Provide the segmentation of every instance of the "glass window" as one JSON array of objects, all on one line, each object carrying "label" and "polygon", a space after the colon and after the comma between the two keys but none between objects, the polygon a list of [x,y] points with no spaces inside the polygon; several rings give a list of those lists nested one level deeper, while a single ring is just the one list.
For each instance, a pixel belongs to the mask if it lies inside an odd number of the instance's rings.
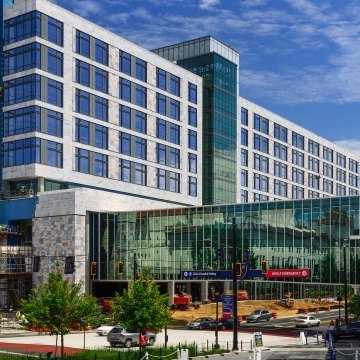
[{"label": "glass window", "polygon": [[146,160],[147,154],[146,147],[147,149],[147,143],[146,139],[145,139],[135,136],[135,151],[134,156],[141,159]]},{"label": "glass window", "polygon": [[124,51],[120,50],[119,52],[120,62],[120,72],[127,74],[127,75],[131,75],[131,55],[128,53]]},{"label": "glass window", "polygon": [[48,25],[47,34],[47,40],[51,42],[60,46],[63,46],[63,23],[49,16],[47,16],[48,22],[47,27]]},{"label": "glass window", "polygon": [[193,103],[196,104],[197,104],[197,86],[195,84],[189,83],[188,86],[188,101]]},{"label": "glass window", "polygon": [[319,160],[310,156],[309,155],[308,162],[309,160],[308,164],[309,170],[319,173],[319,168],[320,170],[319,164]]},{"label": "glass window", "polygon": [[108,160],[107,155],[106,155],[99,153],[94,152],[93,161],[94,161],[93,168],[92,175],[104,177],[107,177],[108,169]]},{"label": "glass window", "polygon": [[241,107],[241,124],[247,126],[248,126],[248,110],[245,108]]},{"label": "glass window", "polygon": [[87,92],[77,89],[76,90],[76,109],[75,111],[84,115],[90,115],[90,94]]},{"label": "glass window", "polygon": [[287,142],[287,128],[276,123],[274,123],[274,136],[275,138],[284,142]]},{"label": "glass window", "polygon": [[276,179],[274,181],[274,194],[279,196],[286,197],[287,197],[287,183]]},{"label": "glass window", "polygon": [[358,162],[352,159],[349,159],[349,170],[353,172],[358,173]]},{"label": "glass window", "polygon": [[146,134],[147,130],[147,114],[140,111],[135,111],[135,131],[139,132],[140,133]]},{"label": "glass window", "polygon": [[292,181],[303,185],[304,183],[304,171],[293,167],[292,170]]},{"label": "glass window", "polygon": [[287,165],[278,161],[275,160],[274,163],[274,174],[275,176],[283,178],[283,179],[287,179]]},{"label": "glass window", "polygon": [[188,156],[188,171],[192,173],[197,173],[197,155],[195,154],[189,153]]},{"label": "glass window", "polygon": [[242,128],[241,129],[241,145],[246,146],[248,146],[248,131],[246,129]]},{"label": "glass window", "polygon": [[304,197],[304,188],[294,185],[292,187],[292,198],[295,199],[303,199]]},{"label": "glass window", "polygon": [[333,183],[332,181],[327,179],[323,179],[323,190],[324,192],[332,194],[333,192]]},{"label": "glass window", "polygon": [[188,179],[188,195],[196,197],[197,195],[197,178],[195,177],[189,176]]},{"label": "glass window", "polygon": [[142,107],[146,108],[147,106],[147,88],[138,84],[136,84],[135,91],[135,104]]},{"label": "glass window", "polygon": [[98,39],[95,39],[95,61],[107,66],[108,64],[108,44]]},{"label": "glass window", "polygon": [[269,133],[269,121],[268,119],[257,114],[254,114],[254,129],[259,131],[263,133],[268,135]]},{"label": "glass window", "polygon": [[337,153],[337,165],[342,167],[346,169],[346,156],[339,153]]},{"label": "glass window", "polygon": [[172,123],[168,123],[170,128],[169,135],[170,136],[169,141],[175,144],[180,144],[180,126],[177,125]]},{"label": "glass window", "polygon": [[292,152],[292,163],[301,167],[304,167],[304,154],[301,152],[293,149]]},{"label": "glass window", "polygon": [[309,140],[308,143],[308,149],[309,153],[310,153],[316,156],[319,156],[320,146],[321,145],[317,142],[312,140]]},{"label": "glass window", "polygon": [[156,74],[156,85],[158,88],[166,91],[166,71],[162,69],[158,68],[157,67]]},{"label": "glass window", "polygon": [[248,191],[246,190],[241,190],[241,203],[247,203],[248,201]]},{"label": "glass window", "polygon": [[75,148],[75,171],[89,174],[90,172],[90,151],[83,149],[79,148]]},{"label": "glass window", "polygon": [[304,136],[301,135],[295,132],[292,132],[292,145],[303,150],[304,150]]},{"label": "glass window", "polygon": [[131,129],[131,108],[127,106],[123,105],[120,105],[119,110],[119,120],[120,124],[119,125],[128,129]]},{"label": "glass window", "polygon": [[197,132],[192,130],[188,130],[188,146],[190,149],[197,150]]},{"label": "glass window", "polygon": [[308,186],[315,189],[319,190],[320,180],[320,176],[316,174],[311,174],[310,172],[308,179]]},{"label": "glass window", "polygon": [[254,149],[265,153],[269,153],[269,139],[258,134],[254,134]]},{"label": "glass window", "polygon": [[144,60],[137,58],[136,59],[136,79],[146,82],[147,80],[147,64]]},{"label": "glass window", "polygon": [[241,149],[241,166],[249,167],[248,166],[248,151],[245,149]]},{"label": "glass window", "polygon": [[324,146],[323,149],[323,156],[324,160],[326,160],[330,162],[333,162],[333,150],[330,149]]},{"label": "glass window", "polygon": [[170,118],[171,118],[175,120],[180,120],[180,102],[174,99],[170,98]]},{"label": "glass window", "polygon": [[61,107],[63,106],[63,84],[60,82],[51,79],[47,79],[47,102],[53,105],[55,105]]},{"label": "glass window", "polygon": [[138,163],[133,163],[134,171],[134,183],[140,185],[146,185],[146,180],[147,174],[146,165]]},{"label": "glass window", "polygon": [[158,143],[157,144],[157,149],[156,147],[157,153],[157,163],[164,165],[166,165],[166,145]]},{"label": "glass window", "polygon": [[284,145],[277,142],[274,142],[274,156],[282,160],[287,161],[287,147]]},{"label": "glass window", "polygon": [[47,48],[47,54],[48,66],[47,70],[51,73],[58,76],[63,76],[63,54],[60,52],[50,48]]},{"label": "glass window", "polygon": [[108,72],[104,70],[95,67],[95,90],[108,94]]},{"label": "glass window", "polygon": [[157,138],[164,140],[166,140],[166,124],[167,122],[165,120],[157,118],[156,127],[156,134]]},{"label": "glass window", "polygon": [[174,192],[180,193],[180,175],[181,174],[170,171],[169,172],[169,191]]},{"label": "glass window", "polygon": [[324,176],[326,176],[332,178],[333,178],[333,166],[327,163],[324,163],[323,166],[323,170]]},{"label": "glass window", "polygon": [[75,141],[80,143],[89,145],[90,143],[90,123],[87,121],[80,119],[76,119],[75,126]]},{"label": "glass window", "polygon": [[3,155],[4,167],[8,167],[27,164],[36,163],[41,163],[41,139],[33,137],[31,138],[24,139],[8,142],[3,143]]},{"label": "glass window", "polygon": [[119,141],[120,141],[119,145],[120,149],[120,153],[126,155],[131,155],[131,138],[130,134],[124,133],[125,132],[120,132],[119,135]]},{"label": "glass window", "polygon": [[131,182],[131,162],[128,160],[120,159],[120,180],[126,182]]},{"label": "glass window", "polygon": [[107,127],[95,124],[94,123],[95,131],[95,139],[94,146],[99,148],[106,149],[108,148],[108,129]]},{"label": "glass window", "polygon": [[180,96],[180,79],[179,77],[172,74],[170,74],[170,93],[176,96]]},{"label": "glass window", "polygon": [[161,114],[166,116],[166,96],[158,93],[156,95],[156,109],[157,113]]},{"label": "glass window", "polygon": [[45,165],[51,166],[53,167],[62,168],[62,159],[63,147],[61,143],[59,143],[52,141],[47,140],[46,143],[46,158],[47,160]]},{"label": "glass window", "polygon": [[338,184],[337,183],[336,194],[338,196],[345,196],[346,194],[346,187],[344,185]]},{"label": "glass window", "polygon": [[90,87],[90,64],[87,63],[79,60],[76,60],[76,82],[80,84],[85,86]]},{"label": "glass window", "polygon": [[188,124],[192,126],[197,127],[197,109],[191,106],[189,106],[188,109]]},{"label": "glass window", "polygon": [[94,117],[100,120],[107,121],[108,121],[108,100],[104,98],[97,96],[95,96],[95,115]]},{"label": "glass window", "polygon": [[119,81],[119,98],[125,101],[131,102],[131,83],[129,80],[122,78],[120,78]]},{"label": "glass window", "polygon": [[248,171],[244,169],[242,169],[241,172],[241,183],[240,181],[241,186],[246,187],[248,187]]},{"label": "glass window", "polygon": [[7,106],[31,100],[41,100],[41,76],[34,74],[3,82],[4,84],[4,106]]},{"label": "glass window", "polygon": [[157,169],[157,187],[160,189],[166,190],[166,170],[162,169]]},{"label": "glass window", "polygon": [[76,30],[76,52],[81,55],[86,57],[90,58],[90,35],[87,34],[79,30]]},{"label": "glass window", "polygon": [[336,172],[337,170],[337,174],[336,178],[338,182],[339,181],[345,183],[346,183],[346,171],[341,169],[337,169]]},{"label": "glass window", "polygon": [[172,147],[169,147],[169,165],[170,167],[179,168],[180,166],[180,150]]}]

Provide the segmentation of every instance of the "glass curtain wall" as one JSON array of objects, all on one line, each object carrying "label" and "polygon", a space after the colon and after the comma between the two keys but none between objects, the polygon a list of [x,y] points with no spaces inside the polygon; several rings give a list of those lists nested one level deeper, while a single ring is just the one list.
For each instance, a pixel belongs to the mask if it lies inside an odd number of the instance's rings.
[{"label": "glass curtain wall", "polygon": [[[165,210],[113,213],[88,213],[90,260],[100,263],[95,280],[127,281],[133,279],[139,269],[148,268],[153,275],[155,280],[176,281],[182,280],[182,271],[193,270],[231,270],[233,257],[232,240],[233,231],[232,218],[236,217],[236,255],[238,260],[244,262],[247,257],[252,269],[259,269],[262,260],[267,260],[269,269],[311,269],[311,277],[306,279],[288,278],[275,278],[249,279],[239,284],[239,288],[247,289],[253,298],[280,298],[289,291],[296,297],[333,296],[343,291],[344,275],[344,251],[346,255],[347,278],[350,288],[360,284],[359,197],[344,197],[247,204],[197,207]],[[124,265],[124,272],[118,275],[116,263],[121,260]]]}]

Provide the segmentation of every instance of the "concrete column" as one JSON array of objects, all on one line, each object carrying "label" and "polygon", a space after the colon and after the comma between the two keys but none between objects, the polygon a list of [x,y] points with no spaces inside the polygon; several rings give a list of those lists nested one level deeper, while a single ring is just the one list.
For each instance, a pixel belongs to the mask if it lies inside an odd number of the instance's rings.
[{"label": "concrete column", "polygon": [[201,301],[207,298],[208,298],[208,280],[204,280],[206,281],[202,281],[201,286],[201,299],[200,299]]},{"label": "concrete column", "polygon": [[169,305],[172,305],[173,303],[174,292],[175,286],[175,282],[173,281],[169,281],[167,284],[167,291],[169,295]]}]

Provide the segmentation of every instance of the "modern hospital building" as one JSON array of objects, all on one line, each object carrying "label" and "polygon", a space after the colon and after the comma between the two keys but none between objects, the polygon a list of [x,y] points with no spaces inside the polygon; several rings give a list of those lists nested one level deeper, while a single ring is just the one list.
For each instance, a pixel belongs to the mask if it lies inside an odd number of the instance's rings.
[{"label": "modern hospital building", "polygon": [[[84,281],[87,292],[99,297],[110,296],[126,287],[140,269],[148,268],[163,292],[173,294],[180,290],[190,292],[197,301],[206,298],[211,288],[221,292],[231,289],[231,279],[205,276],[189,277],[189,273],[232,270],[233,253],[242,262],[246,260],[252,269],[259,269],[261,261],[267,261],[269,269],[310,269],[310,276],[305,278],[248,278],[238,286],[247,289],[252,298],[278,298],[289,291],[297,298],[318,294],[337,295],[344,282],[344,257],[347,265],[346,278],[353,292],[360,286],[360,213],[359,188],[360,158],[326,139],[239,96],[239,52],[210,36],[190,40],[149,51],[46,0],[4,0],[2,6],[1,110],[2,128],[1,138],[0,263],[0,307],[16,306],[29,290],[43,282],[50,271],[61,270],[73,281]],[[236,234],[236,249],[232,245],[233,230]],[[236,229],[231,225],[234,217],[237,225]]]}]

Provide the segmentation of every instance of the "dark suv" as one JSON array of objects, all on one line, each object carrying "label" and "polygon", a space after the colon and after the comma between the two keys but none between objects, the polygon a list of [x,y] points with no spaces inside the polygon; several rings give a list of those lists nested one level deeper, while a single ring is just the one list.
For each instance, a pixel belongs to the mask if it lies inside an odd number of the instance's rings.
[{"label": "dark suv", "polygon": [[[332,334],[332,338],[334,343],[335,342],[342,339],[359,339],[360,341],[360,322],[352,322],[354,323],[345,324],[341,325],[338,329],[334,330],[330,330],[327,332]],[[328,338],[328,333],[327,335]]]}]

